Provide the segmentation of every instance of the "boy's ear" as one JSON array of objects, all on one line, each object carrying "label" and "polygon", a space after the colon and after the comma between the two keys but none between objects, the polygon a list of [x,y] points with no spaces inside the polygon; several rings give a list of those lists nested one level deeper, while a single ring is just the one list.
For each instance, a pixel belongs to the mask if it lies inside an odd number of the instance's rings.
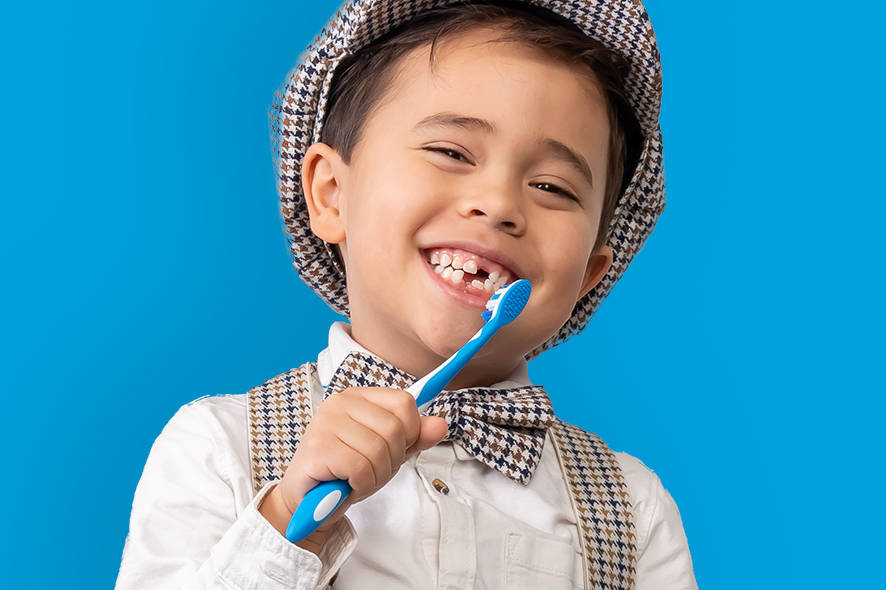
[{"label": "boy's ear", "polygon": [[585,276],[578,296],[577,301],[583,297],[600,282],[608,271],[613,261],[613,255],[611,247],[605,243],[598,251],[590,256],[586,269]]},{"label": "boy's ear", "polygon": [[311,145],[306,152],[302,162],[302,186],[309,214],[311,231],[328,243],[342,243],[345,238],[344,224],[341,212],[341,178],[346,166],[336,151],[328,145],[320,142]]}]

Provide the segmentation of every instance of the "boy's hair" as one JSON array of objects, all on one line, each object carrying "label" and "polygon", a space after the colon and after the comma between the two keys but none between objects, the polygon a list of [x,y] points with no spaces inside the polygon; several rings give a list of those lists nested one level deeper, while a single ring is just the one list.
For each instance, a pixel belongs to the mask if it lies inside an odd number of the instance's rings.
[{"label": "boy's hair", "polygon": [[[516,42],[539,49],[556,59],[585,68],[590,79],[600,87],[606,100],[610,131],[606,187],[599,226],[593,249],[594,253],[607,242],[609,226],[619,197],[632,179],[642,148],[642,131],[626,98],[624,83],[630,71],[630,64],[625,58],[585,34],[571,22],[550,11],[522,3],[490,2],[468,4],[459,3],[427,11],[380,37],[353,55],[344,59],[336,70],[330,86],[328,105],[319,140],[335,149],[347,165],[369,117],[380,105],[394,79],[397,61],[410,51],[430,43],[429,67],[434,71],[437,44],[449,37],[482,26],[494,27],[499,33],[490,42]],[[335,245],[334,250],[343,269],[339,247]]]}]

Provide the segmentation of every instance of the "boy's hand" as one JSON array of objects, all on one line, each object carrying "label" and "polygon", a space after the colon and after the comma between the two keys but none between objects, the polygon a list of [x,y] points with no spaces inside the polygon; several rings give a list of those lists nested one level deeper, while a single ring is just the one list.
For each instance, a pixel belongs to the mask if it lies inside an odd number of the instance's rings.
[{"label": "boy's hand", "polygon": [[324,543],[332,525],[342,517],[349,506],[375,493],[393,477],[407,458],[440,442],[448,431],[444,418],[420,415],[412,394],[402,390],[376,387],[346,389],[327,398],[314,414],[280,483],[272,489],[258,510],[283,534],[294,511],[306,493],[320,482],[335,479],[347,480],[353,491],[338,509],[313,533],[297,545],[317,553]]}]

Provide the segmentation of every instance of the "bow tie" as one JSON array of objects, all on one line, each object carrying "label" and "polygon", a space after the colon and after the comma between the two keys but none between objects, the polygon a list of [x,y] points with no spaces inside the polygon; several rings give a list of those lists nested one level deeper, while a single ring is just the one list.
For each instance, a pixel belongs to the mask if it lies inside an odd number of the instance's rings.
[{"label": "bow tie", "polygon": [[[442,391],[425,406],[424,414],[443,417],[448,422],[448,433],[443,440],[457,442],[473,457],[522,485],[528,484],[540,459],[547,429],[555,419],[551,402],[545,391],[539,386],[525,386],[516,388],[498,389],[481,387]],[[323,399],[348,387],[382,387],[406,389],[417,379],[376,356],[352,350],[334,373],[325,391]]]}]

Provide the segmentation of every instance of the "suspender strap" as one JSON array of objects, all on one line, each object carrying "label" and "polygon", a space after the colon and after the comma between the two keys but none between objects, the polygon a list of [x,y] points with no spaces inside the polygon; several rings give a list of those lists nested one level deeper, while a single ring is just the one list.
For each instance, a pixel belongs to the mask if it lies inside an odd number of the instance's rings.
[{"label": "suspender strap", "polygon": [[597,589],[629,589],[634,587],[636,550],[635,545],[635,529],[631,511],[630,496],[615,455],[598,436],[558,419],[552,427],[552,434],[583,539],[583,553],[588,579],[587,587]]},{"label": "suspender strap", "polygon": [[249,450],[253,489],[256,494],[266,483],[282,478],[305,430],[312,417],[311,381],[314,377],[313,364],[309,363],[283,373],[250,390],[247,394],[247,411],[249,427]]}]

